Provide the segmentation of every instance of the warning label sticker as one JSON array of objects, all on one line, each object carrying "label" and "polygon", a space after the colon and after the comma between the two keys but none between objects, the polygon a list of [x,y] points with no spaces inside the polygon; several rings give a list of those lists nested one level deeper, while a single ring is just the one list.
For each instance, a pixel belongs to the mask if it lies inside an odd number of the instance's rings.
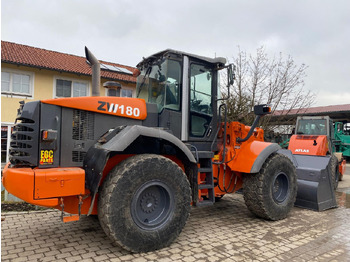
[{"label": "warning label sticker", "polygon": [[40,165],[52,165],[53,163],[53,150],[41,150],[40,153]]}]

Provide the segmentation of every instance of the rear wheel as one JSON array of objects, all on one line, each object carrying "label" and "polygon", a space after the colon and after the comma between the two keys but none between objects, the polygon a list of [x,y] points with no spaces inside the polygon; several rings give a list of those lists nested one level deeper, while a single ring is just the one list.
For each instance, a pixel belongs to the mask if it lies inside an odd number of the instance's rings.
[{"label": "rear wheel", "polygon": [[113,242],[133,252],[146,252],[162,248],[168,246],[175,240],[182,230],[186,223],[190,209],[190,188],[188,180],[181,168],[174,162],[164,157],[156,155],[136,155],[122,162],[113,169],[104,182],[100,191],[98,207],[98,213],[101,226]]},{"label": "rear wheel", "polygon": [[273,154],[265,162],[259,173],[245,175],[243,181],[243,195],[248,209],[257,216],[260,217],[271,220],[279,220],[286,217],[294,205],[296,199],[297,189],[297,182],[296,171],[294,165],[286,156],[279,154]]}]

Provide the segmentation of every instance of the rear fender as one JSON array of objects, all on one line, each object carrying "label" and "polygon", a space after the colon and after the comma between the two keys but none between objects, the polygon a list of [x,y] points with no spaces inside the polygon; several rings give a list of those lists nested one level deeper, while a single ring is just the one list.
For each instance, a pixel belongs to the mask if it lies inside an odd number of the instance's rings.
[{"label": "rear fender", "polygon": [[[161,129],[138,126],[124,126],[116,128],[103,135],[94,146],[89,149],[85,158],[84,163],[86,186],[94,195],[97,192],[108,160],[111,156],[119,153],[122,154],[148,153],[155,153],[152,148],[144,148],[138,152],[133,143],[135,141],[140,137],[149,139],[150,141],[166,143],[167,146],[171,146],[175,151],[178,158],[182,161],[192,166],[196,166],[196,161],[193,155],[186,145],[180,140],[171,134]],[[160,154],[164,152],[156,152]],[[142,145],[135,145],[138,146],[142,147]]]}]

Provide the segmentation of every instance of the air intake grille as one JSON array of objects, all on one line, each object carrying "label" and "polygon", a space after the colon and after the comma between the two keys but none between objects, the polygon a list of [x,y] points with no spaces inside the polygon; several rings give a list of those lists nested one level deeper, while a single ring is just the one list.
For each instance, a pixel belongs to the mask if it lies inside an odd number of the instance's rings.
[{"label": "air intake grille", "polygon": [[78,151],[73,151],[72,154],[72,162],[83,162],[85,155],[86,157],[86,152]]},{"label": "air intake grille", "polygon": [[[29,164],[22,158],[30,156],[30,150],[32,147],[31,142],[33,139],[33,128],[28,127],[27,124],[33,124],[33,121],[28,119],[22,119],[20,123],[18,123],[14,126],[12,136],[11,134],[10,151],[9,149],[10,156],[10,160],[12,164],[18,164],[22,161],[22,164]],[[21,161],[18,160],[23,160]]]},{"label": "air intake grille", "polygon": [[74,110],[73,113],[73,124],[72,135],[72,139],[77,140],[93,140],[94,138],[94,114],[88,111]]},{"label": "air intake grille", "polygon": [[11,137],[9,152],[9,158],[12,165],[21,166],[37,166],[38,147],[37,143],[38,135],[38,126],[39,106],[38,102],[31,102],[24,105],[24,102],[20,102],[20,106],[18,110],[18,113]]}]

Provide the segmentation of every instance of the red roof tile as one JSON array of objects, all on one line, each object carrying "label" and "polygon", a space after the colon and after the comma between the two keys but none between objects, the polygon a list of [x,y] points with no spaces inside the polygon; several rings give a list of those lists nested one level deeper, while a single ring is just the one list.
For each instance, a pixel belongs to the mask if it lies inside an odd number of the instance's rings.
[{"label": "red roof tile", "polygon": [[334,105],[326,106],[314,107],[297,109],[293,109],[289,111],[287,110],[276,110],[273,114],[274,116],[283,115],[287,115],[306,114],[314,114],[323,113],[338,112],[342,112],[346,111],[350,112],[350,104],[345,104],[343,105]]},{"label": "red roof tile", "polygon": [[[5,63],[17,64],[21,65],[58,71],[86,75],[91,75],[91,67],[86,62],[86,58],[78,56],[42,49],[25,45],[2,41],[1,42],[1,61]],[[104,70],[101,70],[101,77],[108,79],[126,81],[135,83],[137,79],[133,76],[128,74]],[[102,63],[116,66],[127,69],[132,72],[133,72],[137,69],[133,67],[103,61],[99,61]]]}]

